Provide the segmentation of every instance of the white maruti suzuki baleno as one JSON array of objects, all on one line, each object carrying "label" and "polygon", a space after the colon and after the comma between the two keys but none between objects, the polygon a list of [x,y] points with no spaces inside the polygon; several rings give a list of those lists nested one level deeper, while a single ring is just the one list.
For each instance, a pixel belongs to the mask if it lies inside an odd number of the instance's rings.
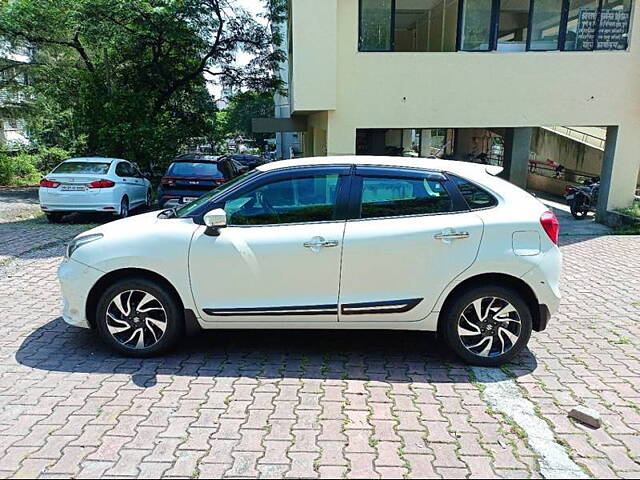
[{"label": "white maruti suzuki baleno", "polygon": [[169,210],[149,213],[104,225],[77,236],[69,245],[59,272],[64,298],[64,320],[72,325],[96,329],[104,341],[124,354],[141,357],[163,353],[178,342],[186,328],[317,329],[396,329],[438,332],[461,358],[476,365],[495,366],[511,359],[528,344],[532,330],[542,331],[560,302],[559,283],[562,256],[557,246],[559,227],[555,215],[533,196],[496,176],[499,167],[440,160],[375,157],[336,157],[282,161],[264,165],[223,185],[190,204]]}]

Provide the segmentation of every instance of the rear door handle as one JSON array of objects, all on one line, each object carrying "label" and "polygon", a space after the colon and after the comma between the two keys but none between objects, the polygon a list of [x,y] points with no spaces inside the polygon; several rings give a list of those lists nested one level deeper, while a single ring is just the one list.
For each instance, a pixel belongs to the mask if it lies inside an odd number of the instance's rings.
[{"label": "rear door handle", "polygon": [[323,248],[330,248],[339,246],[339,241],[335,240],[326,240],[322,237],[314,237],[309,241],[303,243],[303,246],[310,249],[315,252],[319,252]]},{"label": "rear door handle", "polygon": [[470,237],[470,234],[467,232],[456,232],[450,231],[452,232],[442,232],[435,235],[434,236],[435,239],[438,240],[448,241],[455,240],[465,239]]}]

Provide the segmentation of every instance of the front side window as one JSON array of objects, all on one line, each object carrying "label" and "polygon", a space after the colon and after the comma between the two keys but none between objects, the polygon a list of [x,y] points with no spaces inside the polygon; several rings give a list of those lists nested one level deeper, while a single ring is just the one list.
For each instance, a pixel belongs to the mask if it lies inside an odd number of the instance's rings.
[{"label": "front side window", "polygon": [[392,0],[360,0],[360,51],[388,51],[392,50],[392,26],[393,4]]},{"label": "front side window", "polygon": [[262,186],[227,201],[224,208],[227,214],[229,225],[243,226],[248,225],[271,225],[330,221],[335,219],[337,190],[340,177],[338,174],[323,174],[305,177],[282,179]]},{"label": "front side window", "polygon": [[361,218],[373,218],[442,213],[452,211],[452,201],[441,181],[424,178],[406,178],[368,177],[364,176],[362,180]]}]

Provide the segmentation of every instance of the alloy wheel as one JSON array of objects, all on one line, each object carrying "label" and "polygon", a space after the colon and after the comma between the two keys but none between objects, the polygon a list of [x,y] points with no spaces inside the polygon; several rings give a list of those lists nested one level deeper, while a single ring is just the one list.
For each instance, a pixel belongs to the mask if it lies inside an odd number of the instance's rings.
[{"label": "alloy wheel", "polygon": [[165,308],[157,298],[149,293],[141,290],[127,290],[115,296],[110,303],[106,311],[106,327],[113,338],[122,345],[128,348],[138,350],[149,348],[158,343],[166,333],[168,317]]},{"label": "alloy wheel", "polygon": [[129,204],[127,199],[123,197],[121,204],[120,215],[123,219],[124,218],[128,217],[129,213]]},{"label": "alloy wheel", "polygon": [[510,351],[517,343],[522,331],[522,322],[517,310],[512,304],[505,300],[497,297],[482,297],[469,304],[463,311],[458,320],[457,331],[461,341],[466,350],[475,355],[483,357],[494,357],[502,355]]}]

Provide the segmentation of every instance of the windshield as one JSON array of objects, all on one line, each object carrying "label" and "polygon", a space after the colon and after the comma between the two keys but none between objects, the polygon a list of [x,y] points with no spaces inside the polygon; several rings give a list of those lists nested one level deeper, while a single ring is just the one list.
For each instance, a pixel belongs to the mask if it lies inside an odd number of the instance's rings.
[{"label": "windshield", "polygon": [[66,161],[55,168],[52,173],[63,174],[93,174],[102,175],[107,173],[111,163],[85,162]]},{"label": "windshield", "polygon": [[224,178],[224,176],[218,167],[218,164],[213,162],[207,163],[195,162],[191,163],[185,162],[177,162],[179,163],[174,163],[169,167],[168,176],[181,177],[201,177]]},{"label": "windshield", "polygon": [[215,197],[219,195],[240,183],[260,173],[257,169],[251,171],[239,176],[228,182],[216,188],[192,202],[180,208],[176,209],[176,217],[186,217],[196,210],[202,205],[205,204]]}]

